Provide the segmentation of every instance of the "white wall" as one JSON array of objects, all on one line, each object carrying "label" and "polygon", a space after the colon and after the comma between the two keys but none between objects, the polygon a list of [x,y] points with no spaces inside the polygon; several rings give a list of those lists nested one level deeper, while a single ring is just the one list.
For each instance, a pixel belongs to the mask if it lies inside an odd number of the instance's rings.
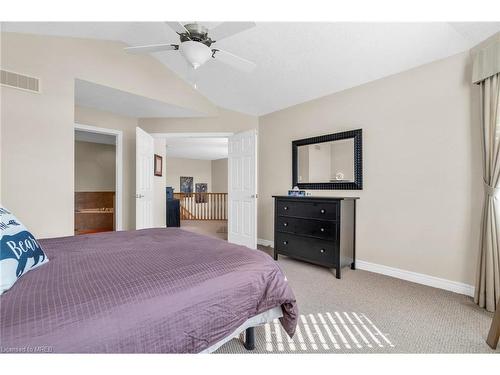
[{"label": "white wall", "polygon": [[153,223],[154,227],[166,227],[166,193],[165,189],[166,185],[166,144],[165,139],[154,139],[155,154],[159,155],[163,158],[162,169],[162,176],[153,176],[154,182],[154,192]]},{"label": "white wall", "polygon": [[357,223],[357,256],[361,260],[425,274],[473,285],[476,267],[483,190],[481,172],[480,132],[478,124],[477,89],[470,82],[470,58],[467,52],[421,67],[261,117],[259,127],[259,208],[258,231],[260,239],[273,240],[273,194],[284,194],[291,185],[291,144],[293,140],[359,128],[363,128],[364,187],[362,191],[311,191],[316,196],[359,196]]}]

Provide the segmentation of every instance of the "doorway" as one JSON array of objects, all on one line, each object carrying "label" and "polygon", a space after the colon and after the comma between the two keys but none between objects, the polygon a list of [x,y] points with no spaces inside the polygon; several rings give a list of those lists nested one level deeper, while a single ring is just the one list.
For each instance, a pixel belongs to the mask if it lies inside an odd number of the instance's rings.
[{"label": "doorway", "polygon": [[75,235],[86,234],[109,231],[122,230],[123,224],[122,183],[122,168],[123,138],[122,131],[79,124],[75,124],[74,128],[75,142],[75,182],[74,231]]},{"label": "doorway", "polygon": [[228,173],[227,161],[228,149],[228,138],[233,133],[155,133],[151,135],[157,140],[161,140],[164,148],[165,162],[164,190],[166,188],[171,199],[167,199],[166,205],[171,217],[179,217],[179,220],[167,221],[167,225],[174,226],[180,225],[182,229],[225,240],[227,239],[228,189],[227,177]]},{"label": "doorway", "polygon": [[[166,187],[179,202],[181,228],[223,239],[252,248],[256,248],[257,242],[256,224],[257,196],[257,134],[255,130],[235,134],[231,133],[172,133],[150,134],[155,138],[164,139],[166,144]],[[223,187],[219,182],[224,181]]]}]

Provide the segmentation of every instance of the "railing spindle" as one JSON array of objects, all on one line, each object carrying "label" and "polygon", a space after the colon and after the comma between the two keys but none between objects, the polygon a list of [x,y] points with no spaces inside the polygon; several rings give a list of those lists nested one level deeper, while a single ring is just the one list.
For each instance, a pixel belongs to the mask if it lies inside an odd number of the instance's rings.
[{"label": "railing spindle", "polygon": [[180,214],[182,220],[227,220],[228,210],[227,206],[228,202],[227,197],[227,193],[206,193],[194,192],[192,193],[174,193],[174,198],[180,200],[180,204],[181,210]]}]

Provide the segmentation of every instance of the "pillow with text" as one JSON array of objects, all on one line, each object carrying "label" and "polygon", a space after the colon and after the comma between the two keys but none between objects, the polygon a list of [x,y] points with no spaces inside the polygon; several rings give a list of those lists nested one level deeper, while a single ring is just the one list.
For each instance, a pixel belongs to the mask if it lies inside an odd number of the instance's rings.
[{"label": "pillow with text", "polygon": [[22,275],[35,268],[49,261],[38,242],[22,223],[10,212],[0,205],[0,294],[11,288],[14,284]]}]

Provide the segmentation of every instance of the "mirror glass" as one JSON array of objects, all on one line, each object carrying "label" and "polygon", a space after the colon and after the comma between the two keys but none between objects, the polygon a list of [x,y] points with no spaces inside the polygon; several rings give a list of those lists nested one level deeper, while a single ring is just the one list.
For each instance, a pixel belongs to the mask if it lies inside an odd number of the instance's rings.
[{"label": "mirror glass", "polygon": [[316,183],[339,182],[355,182],[354,165],[354,138],[347,138],[338,140],[320,143],[298,146],[297,151],[298,183]]}]

